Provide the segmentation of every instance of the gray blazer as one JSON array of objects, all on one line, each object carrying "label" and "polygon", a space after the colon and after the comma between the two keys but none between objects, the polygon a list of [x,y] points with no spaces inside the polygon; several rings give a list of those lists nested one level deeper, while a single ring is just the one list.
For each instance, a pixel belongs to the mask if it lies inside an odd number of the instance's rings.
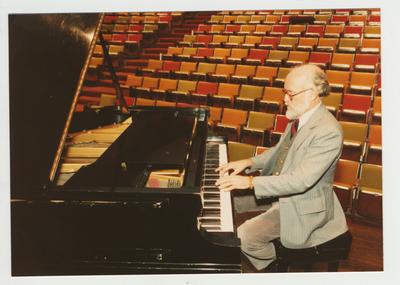
[{"label": "gray blazer", "polygon": [[323,243],[343,233],[347,230],[346,220],[341,206],[332,187],[336,164],[341,154],[343,138],[343,133],[340,125],[322,103],[297,134],[289,150],[280,175],[271,175],[283,137],[290,135],[291,122],[288,125],[278,144],[262,154],[252,158],[253,166],[249,171],[262,170],[261,175],[253,179],[256,198],[262,198],[278,196],[280,209],[280,238],[283,245],[289,248],[307,248]]}]

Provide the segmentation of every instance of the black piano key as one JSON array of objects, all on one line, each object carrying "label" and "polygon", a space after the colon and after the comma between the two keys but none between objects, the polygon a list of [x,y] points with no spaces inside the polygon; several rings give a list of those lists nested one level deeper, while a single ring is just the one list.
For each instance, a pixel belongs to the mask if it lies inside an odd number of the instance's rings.
[{"label": "black piano key", "polygon": [[212,193],[204,192],[203,195],[204,199],[207,200],[220,200],[220,193]]},{"label": "black piano key", "polygon": [[204,180],[203,183],[204,186],[214,186],[217,180],[215,179],[210,179],[208,180]]},{"label": "black piano key", "polygon": [[205,218],[200,218],[200,220],[201,224],[205,226],[208,225],[221,225],[221,220],[217,218],[211,218],[203,219]]},{"label": "black piano key", "polygon": [[204,201],[204,208],[210,207],[211,208],[220,208],[221,206],[219,201]]}]

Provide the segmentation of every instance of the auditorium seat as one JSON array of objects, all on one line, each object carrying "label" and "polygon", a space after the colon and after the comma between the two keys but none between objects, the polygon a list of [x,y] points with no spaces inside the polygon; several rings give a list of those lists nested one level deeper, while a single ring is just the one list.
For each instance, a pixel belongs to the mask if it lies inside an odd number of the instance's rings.
[{"label": "auditorium seat", "polygon": [[208,124],[211,129],[214,129],[214,127],[216,124],[216,123],[220,121],[222,116],[222,108],[209,106],[201,105],[201,107],[207,107],[209,110]]},{"label": "auditorium seat", "polygon": [[243,59],[247,57],[248,55],[249,50],[245,48],[232,48],[230,56],[226,58],[226,62],[232,64],[239,64],[243,62]]},{"label": "auditorium seat", "polygon": [[222,47],[228,40],[228,35],[216,34],[212,36],[212,41],[208,43],[208,46],[211,47]]},{"label": "auditorium seat", "polygon": [[358,122],[367,124],[371,108],[371,97],[369,96],[349,94],[344,94],[342,101],[342,106],[340,110],[339,120],[344,121]]},{"label": "auditorium seat", "polygon": [[273,86],[279,87],[283,87],[284,83],[284,81],[287,75],[291,70],[291,68],[280,67],[276,77],[273,83]]},{"label": "auditorium seat", "polygon": [[193,31],[196,34],[205,34],[209,33],[211,29],[211,25],[203,24],[199,24],[197,27],[197,29]]},{"label": "auditorium seat", "polygon": [[282,88],[270,87],[266,87],[265,86],[263,95],[261,99],[257,102],[257,106],[259,111],[264,111],[270,113],[282,113],[283,109],[284,94]]},{"label": "auditorium seat", "polygon": [[240,28],[241,26],[237,24],[228,24],[225,26],[225,30],[221,33],[229,35],[233,34],[237,34],[240,30]]},{"label": "auditorium seat", "polygon": [[116,102],[116,95],[106,94],[102,94],[100,95],[99,106],[101,107],[110,106],[114,106]]},{"label": "auditorium seat", "polygon": [[316,46],[317,46],[318,42],[318,38],[302,37],[301,37],[297,46],[297,50],[302,51],[313,51]]},{"label": "auditorium seat", "polygon": [[185,79],[189,78],[191,73],[197,70],[197,62],[189,62],[183,61],[185,62],[181,62],[180,68],[179,70],[174,72],[174,76],[177,78]]},{"label": "auditorium seat", "polygon": [[232,23],[236,21],[238,16],[236,15],[224,15],[224,16],[221,22],[219,23],[226,24]]},{"label": "auditorium seat", "polygon": [[194,61],[199,62],[203,61],[204,63],[208,57],[213,56],[214,52],[214,48],[202,47],[198,47],[197,50],[196,55],[192,55],[191,58]]},{"label": "auditorium seat", "polygon": [[155,74],[158,76],[170,78],[172,73],[179,70],[180,68],[181,62],[168,60],[165,60],[163,63],[162,68],[155,71]]},{"label": "auditorium seat", "polygon": [[355,53],[360,45],[360,39],[356,38],[341,38],[339,42],[337,50],[338,52],[351,53]]},{"label": "auditorium seat", "polygon": [[294,50],[296,45],[298,44],[299,39],[296,37],[281,37],[280,41],[277,47],[278,49],[285,50]]},{"label": "auditorium seat", "polygon": [[366,162],[371,164],[375,164],[382,165],[382,130],[381,125],[370,125],[366,150]]},{"label": "auditorium seat", "polygon": [[310,37],[315,37],[319,38],[322,37],[325,29],[325,25],[308,25],[305,34],[305,36]]},{"label": "auditorium seat", "polygon": [[380,26],[381,24],[381,20],[380,15],[376,15],[370,14],[372,15],[369,15],[367,23],[370,26]]},{"label": "auditorium seat", "polygon": [[211,27],[210,31],[207,33],[212,34],[222,34],[225,29],[225,24],[212,24]]},{"label": "auditorium seat", "polygon": [[253,35],[263,36],[267,35],[271,31],[272,27],[271,25],[259,24],[257,24],[253,33]]},{"label": "auditorium seat", "polygon": [[331,65],[331,69],[340,70],[344,70],[348,71],[348,70],[352,69],[354,57],[354,54],[337,53],[333,53],[333,55]]},{"label": "auditorium seat", "polygon": [[263,66],[259,65],[261,66],[257,66],[256,72],[254,76],[254,77],[251,78],[251,83],[257,85],[264,85],[262,86],[270,85],[273,81],[277,74],[278,68],[276,67]]},{"label": "auditorium seat", "polygon": [[248,57],[244,59],[244,62],[248,64],[257,65],[263,65],[263,64],[265,60],[268,56],[269,52],[269,50],[257,49],[250,49]]},{"label": "auditorium seat", "polygon": [[266,24],[273,25],[279,22],[280,20],[280,16],[278,15],[267,15],[263,23]]},{"label": "auditorium seat", "polygon": [[274,126],[270,133],[270,145],[267,146],[273,146],[277,144],[281,136],[284,132],[289,121],[285,115],[277,114],[275,120]]},{"label": "auditorium seat", "polygon": [[230,81],[233,83],[249,83],[250,80],[248,79],[254,76],[256,71],[256,66],[252,65],[236,65],[236,69],[235,72],[231,77]]},{"label": "auditorium seat", "polygon": [[364,38],[381,38],[381,27],[379,26],[372,26],[368,25],[364,27]]},{"label": "auditorium seat", "polygon": [[216,63],[223,63],[225,62],[227,57],[229,57],[231,53],[231,49],[229,48],[215,48],[212,56],[207,57],[207,61],[209,62]]},{"label": "auditorium seat", "polygon": [[264,22],[266,17],[267,16],[258,14],[256,15],[251,15],[251,17],[249,23],[250,24],[257,24],[257,26],[263,22]]},{"label": "auditorium seat", "polygon": [[319,13],[319,14],[314,15],[314,24],[324,25],[328,24],[329,21],[331,16],[330,14],[321,14],[322,9]]},{"label": "auditorium seat", "polygon": [[262,38],[263,37],[259,36],[246,35],[245,40],[241,45],[242,47],[247,48],[254,48],[258,46],[258,44],[260,44],[262,40]]},{"label": "auditorium seat", "polygon": [[327,52],[311,52],[308,62],[309,64],[313,64],[318,66],[322,68],[322,69],[326,69],[330,64],[332,59],[332,54]]},{"label": "auditorium seat", "polygon": [[159,78],[147,77],[143,77],[143,79],[142,86],[134,88],[134,94],[138,97],[151,97],[150,94],[151,90],[157,88],[159,83]]},{"label": "auditorium seat", "polygon": [[303,64],[307,62],[309,58],[310,54],[309,52],[305,51],[290,51],[289,56],[285,63],[285,66],[292,67],[294,66]]},{"label": "auditorium seat", "polygon": [[118,56],[122,53],[124,52],[124,48],[126,48],[122,45],[109,45],[108,50],[110,56]]},{"label": "auditorium seat", "polygon": [[235,69],[236,65],[228,64],[217,64],[216,68],[214,73],[210,73],[209,75],[209,79],[210,81],[223,82],[228,82],[230,78],[230,77],[235,71]]},{"label": "auditorium seat", "polygon": [[242,26],[246,24],[250,21],[251,17],[250,15],[238,15],[238,16],[234,22],[234,23],[239,24],[243,25]]},{"label": "auditorium seat", "polygon": [[382,223],[382,194],[383,196],[382,187],[382,166],[378,165],[369,164],[363,163],[361,167],[360,176],[357,199],[356,206],[356,214],[364,218],[378,223]]},{"label": "auditorium seat", "polygon": [[235,97],[238,96],[239,92],[240,85],[238,84],[224,83],[219,83],[217,93],[210,98],[211,102],[213,106],[226,107],[232,107],[234,102]]},{"label": "auditorium seat", "polygon": [[128,31],[129,25],[127,24],[115,24],[113,30],[115,32],[123,33]]},{"label": "auditorium seat", "polygon": [[273,129],[275,119],[275,115],[273,114],[261,112],[250,111],[248,119],[246,125],[242,127],[240,141],[246,143],[254,145],[270,145],[269,138],[269,130]]},{"label": "auditorium seat", "polygon": [[342,100],[342,93],[338,93],[330,92],[328,96],[322,97],[322,101],[323,103],[330,112],[336,117],[337,117],[340,107]]},{"label": "auditorium seat", "polygon": [[265,49],[276,49],[279,43],[280,39],[280,37],[263,37],[259,45],[258,44],[258,48]]},{"label": "auditorium seat", "polygon": [[343,25],[347,24],[348,20],[349,17],[347,15],[335,14],[333,15],[332,15],[330,20],[330,24],[336,24]]},{"label": "auditorium seat", "polygon": [[210,63],[200,62],[196,71],[197,72],[192,72],[190,76],[192,79],[201,80],[206,80],[209,73],[215,73],[216,65],[215,63]]},{"label": "auditorium seat", "polygon": [[371,72],[376,72],[378,68],[379,61],[380,55],[376,54],[357,54],[355,55],[354,64],[354,71]]},{"label": "auditorium seat", "polygon": [[198,36],[197,34],[196,41],[191,44],[195,47],[207,47],[210,41],[211,42],[213,38],[213,36],[211,35],[207,35],[209,34],[203,35],[204,34],[199,34]]},{"label": "auditorium seat", "polygon": [[[290,15],[281,15],[281,20],[280,18],[279,24],[286,25],[290,24],[289,23]],[[289,28],[290,30],[290,25]]]},{"label": "auditorium seat", "polygon": [[363,38],[361,42],[361,46],[359,49],[360,53],[380,53],[381,47],[381,41],[379,38],[375,39],[373,39]]},{"label": "auditorium seat", "polygon": [[223,15],[219,15],[213,14],[215,15],[211,15],[211,17],[209,21],[207,22],[212,24],[219,23],[223,20]]},{"label": "auditorium seat", "polygon": [[363,33],[363,27],[361,26],[345,26],[343,32],[343,37],[348,38],[361,38],[361,37]]},{"label": "auditorium seat", "polygon": [[[124,95],[128,94],[131,96],[133,96],[134,91],[133,90],[137,87],[138,87],[142,86],[143,78],[142,76],[138,76],[130,74],[128,74],[126,80],[124,84],[121,84],[121,90]],[[129,91],[126,91],[127,90]]]},{"label": "auditorium seat", "polygon": [[144,25],[138,24],[133,24],[129,25],[129,27],[128,32],[131,33],[142,33],[143,29],[144,29]]},{"label": "auditorium seat", "polygon": [[[110,42],[108,43],[113,44],[122,44],[126,41],[127,37],[127,34],[123,33],[114,33],[116,34],[112,34],[112,37]],[[123,32],[125,31],[120,31]]]},{"label": "auditorium seat", "polygon": [[261,86],[257,86],[251,85],[242,84],[240,88],[239,94],[235,99],[234,104],[235,108],[239,109],[250,110],[254,110],[255,108],[255,100],[261,98],[263,94],[263,89],[265,89]]},{"label": "auditorium seat", "polygon": [[186,61],[190,60],[193,55],[196,55],[197,51],[197,48],[195,47],[183,47],[183,49],[181,53],[173,55],[176,60]]},{"label": "auditorium seat", "polygon": [[167,52],[166,54],[162,54],[162,59],[167,59],[171,60],[175,58],[175,55],[182,54],[183,50],[183,47],[179,47],[172,46],[168,47]]},{"label": "auditorium seat", "polygon": [[381,97],[376,96],[373,98],[372,115],[372,119],[371,123],[374,124],[381,124]]},{"label": "auditorium seat", "polygon": [[302,36],[306,29],[306,25],[302,24],[292,24],[294,25],[289,25],[288,32],[287,31],[287,36],[300,37]]},{"label": "auditorium seat", "polygon": [[233,141],[238,141],[240,134],[240,130],[241,126],[245,124],[247,120],[247,111],[228,108],[224,108],[222,114],[221,122],[217,123],[214,128],[217,134],[224,135],[230,140]]},{"label": "auditorium seat", "polygon": [[269,34],[272,36],[285,36],[288,31],[288,25],[273,25]]},{"label": "auditorium seat", "polygon": [[252,24],[248,25],[250,24],[242,24],[238,26],[240,27],[238,28],[240,28],[238,32],[237,33],[237,34],[242,35],[250,35],[254,33],[256,29],[256,26]]},{"label": "auditorium seat", "polygon": [[342,127],[344,136],[343,149],[342,154],[342,158],[356,161],[360,161],[361,156],[364,148],[364,144],[367,136],[367,132],[368,126],[367,124],[351,122],[339,121]]},{"label": "auditorium seat", "polygon": [[159,83],[158,87],[151,90],[151,93],[156,97],[157,101],[158,99],[171,101],[175,101],[175,98],[171,98],[170,96],[170,92],[176,90],[177,86],[178,80],[173,79],[161,78],[159,82]]},{"label": "auditorium seat", "polygon": [[333,52],[335,52],[338,44],[339,40],[338,38],[326,38],[320,37],[322,38],[319,38],[318,44],[316,48],[316,51]]},{"label": "auditorium seat", "polygon": [[376,74],[374,73],[356,72],[352,72],[351,75],[349,90],[356,93],[362,94],[366,94],[370,95],[375,83],[376,79]]},{"label": "auditorium seat", "polygon": [[349,25],[358,26],[364,26],[366,22],[367,18],[367,15],[363,14],[365,15],[350,15],[349,18]]},{"label": "auditorium seat", "polygon": [[149,59],[146,67],[141,69],[142,74],[145,75],[151,75],[155,73],[158,70],[162,68],[163,62],[162,60]]},{"label": "auditorium seat", "polygon": [[177,86],[176,90],[172,91],[171,90],[171,95],[175,96],[175,100],[173,101],[180,102],[189,102],[190,100],[190,94],[196,90],[197,85],[197,81],[181,80],[179,80]]},{"label": "auditorium seat", "polygon": [[203,81],[199,81],[197,84],[196,90],[192,92],[191,97],[191,102],[194,104],[203,104],[207,105],[209,97],[215,95],[213,94],[217,94],[218,88],[218,83],[212,82]]},{"label": "auditorium seat", "polygon": [[128,34],[128,36],[125,42],[126,45],[131,49],[136,48],[140,48],[140,44],[143,38],[143,35],[141,34]]},{"label": "auditorium seat", "polygon": [[226,47],[227,47],[231,48],[236,47],[236,48],[240,46],[245,40],[245,36],[243,35],[229,35],[228,41],[223,45]]},{"label": "auditorium seat", "polygon": [[269,66],[280,66],[288,59],[289,55],[289,51],[285,50],[271,50],[269,53],[268,57],[265,61],[265,64]]},{"label": "auditorium seat", "polygon": [[333,184],[333,188],[338,198],[345,213],[351,211],[352,203],[352,198],[355,193],[356,189],[358,174],[360,165],[359,162],[354,161],[350,160],[340,159],[337,164]]},{"label": "auditorium seat", "polygon": [[232,141],[228,141],[228,161],[230,162],[245,159],[251,158],[254,154],[255,150],[255,146],[249,144]]},{"label": "auditorium seat", "polygon": [[328,81],[330,86],[333,91],[341,91],[346,90],[349,84],[350,80],[350,72],[348,71],[331,70],[327,70],[326,73]]},{"label": "auditorium seat", "polygon": [[329,37],[340,38],[344,29],[344,26],[340,25],[335,25],[329,24],[325,26],[324,35],[324,37]]},{"label": "auditorium seat", "polygon": [[185,34],[182,40],[178,42],[178,46],[192,46],[195,41],[196,41],[196,37],[198,36],[190,34]]}]

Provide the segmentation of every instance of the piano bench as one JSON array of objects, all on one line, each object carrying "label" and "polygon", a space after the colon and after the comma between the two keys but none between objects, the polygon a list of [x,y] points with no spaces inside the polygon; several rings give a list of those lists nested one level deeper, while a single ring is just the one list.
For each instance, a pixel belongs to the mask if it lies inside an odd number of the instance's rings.
[{"label": "piano bench", "polygon": [[278,238],[272,241],[275,247],[277,258],[275,262],[275,270],[279,272],[289,272],[289,267],[294,265],[302,267],[305,272],[311,272],[313,263],[327,263],[328,271],[331,272],[336,272],[338,269],[340,259],[341,260],[347,259],[351,247],[352,239],[352,234],[348,231],[325,243],[314,247],[302,249],[290,249],[283,246]]}]

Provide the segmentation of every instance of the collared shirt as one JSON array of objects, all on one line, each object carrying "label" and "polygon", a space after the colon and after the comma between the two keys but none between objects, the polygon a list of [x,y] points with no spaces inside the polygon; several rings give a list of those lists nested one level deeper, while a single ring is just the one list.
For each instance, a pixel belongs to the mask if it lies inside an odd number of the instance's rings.
[{"label": "collared shirt", "polygon": [[301,127],[306,124],[306,123],[317,109],[321,104],[321,102],[318,104],[310,110],[306,112],[299,117],[299,124],[297,130],[300,130]]}]

